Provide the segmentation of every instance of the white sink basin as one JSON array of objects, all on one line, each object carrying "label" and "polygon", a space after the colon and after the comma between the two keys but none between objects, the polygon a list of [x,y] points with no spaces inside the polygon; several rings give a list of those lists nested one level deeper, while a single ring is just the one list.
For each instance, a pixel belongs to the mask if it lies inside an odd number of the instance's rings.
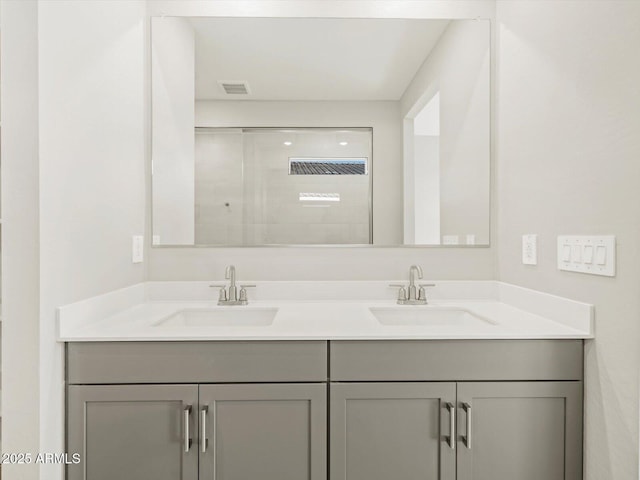
[{"label": "white sink basin", "polygon": [[206,308],[194,308],[181,310],[157,322],[154,326],[165,327],[247,327],[266,326],[271,325],[278,310],[277,308],[252,308],[244,306],[236,306],[232,307]]},{"label": "white sink basin", "polygon": [[369,309],[378,322],[383,325],[396,326],[453,326],[457,327],[478,326],[486,326],[495,325],[495,322],[483,317],[477,315],[463,308],[425,305],[419,305],[417,306],[381,307],[373,307]]}]

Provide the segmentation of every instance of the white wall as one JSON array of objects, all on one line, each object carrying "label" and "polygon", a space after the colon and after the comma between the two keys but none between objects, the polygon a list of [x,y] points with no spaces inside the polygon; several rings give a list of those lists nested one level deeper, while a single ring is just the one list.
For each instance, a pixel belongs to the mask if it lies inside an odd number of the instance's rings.
[{"label": "white wall", "polygon": [[[2,452],[39,452],[40,406],[40,389],[39,276],[40,266],[38,170],[38,85],[37,4],[30,2],[0,2],[1,22],[0,27],[2,50],[0,70],[2,87],[0,102],[2,106],[1,154],[2,160],[2,297]],[[2,465],[4,478],[37,479],[39,474],[37,466]]]},{"label": "white wall", "polygon": [[[573,1],[500,1],[497,8],[498,30],[498,168],[499,274],[500,280],[596,304],[596,340],[587,342],[585,365],[585,480],[638,480],[639,369],[640,363],[640,142],[640,2],[601,1],[593,2]],[[609,278],[557,271],[555,244],[557,234],[615,234],[617,238],[617,277]],[[521,265],[521,234],[538,233],[538,266]]]},{"label": "white wall", "polygon": [[154,236],[158,237],[159,244],[180,245],[192,245],[194,241],[194,151],[195,44],[193,26],[185,19],[172,17],[154,18],[152,24],[151,69],[153,82],[152,93],[153,202],[152,209]]},{"label": "white wall", "polygon": [[220,16],[257,17],[316,17],[339,18],[429,18],[439,19],[468,18],[492,18],[495,13],[495,0],[431,0],[427,1],[415,0],[362,0],[346,2],[342,0],[252,0],[217,0],[213,2],[198,0],[148,0],[148,14],[152,16],[172,15],[185,16]]},{"label": "white wall", "polygon": [[[414,118],[438,91],[440,102],[440,235],[458,235],[465,244],[467,234],[474,234],[478,244],[489,243],[490,185],[490,117],[491,113],[490,80],[490,25],[488,21],[467,20],[450,23],[400,99],[402,117]],[[414,159],[406,157],[407,163]]]},{"label": "white wall", "polygon": [[410,244],[427,244],[436,245],[441,243],[440,227],[441,223],[440,192],[439,136],[414,135],[414,171],[413,175],[415,204],[419,208],[414,208],[413,217],[411,222],[414,226],[414,235]]},{"label": "white wall", "polygon": [[[145,161],[144,18],[145,4],[137,1],[120,2],[102,1],[83,2],[50,0],[37,2],[2,2],[3,72],[9,75],[3,86],[3,158],[4,208],[7,213],[4,272],[6,276],[3,325],[12,346],[3,351],[3,374],[5,403],[3,410],[3,445],[5,451],[64,452],[63,345],[56,343],[56,307],[144,280],[144,266],[131,264],[131,235],[145,232]],[[39,478],[49,480],[62,478],[62,465],[20,467],[20,479]],[[19,9],[29,16],[17,19]]]},{"label": "white wall", "polygon": [[412,147],[405,154],[405,189],[409,183],[413,183],[409,192],[405,191],[405,242],[411,244],[426,244],[437,245],[441,243],[440,227],[441,223],[440,192],[440,96],[437,92],[413,119],[403,119],[406,131],[404,133],[408,138],[413,131]]}]

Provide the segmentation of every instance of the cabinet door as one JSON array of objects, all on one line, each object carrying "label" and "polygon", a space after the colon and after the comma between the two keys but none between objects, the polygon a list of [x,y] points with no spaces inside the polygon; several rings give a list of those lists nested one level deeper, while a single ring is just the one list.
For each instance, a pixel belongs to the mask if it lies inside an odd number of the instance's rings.
[{"label": "cabinet door", "polygon": [[200,410],[199,415],[204,438],[200,443],[200,480],[326,480],[326,384],[235,384],[231,385],[200,385]]},{"label": "cabinet door", "polygon": [[497,382],[467,383],[458,383],[458,480],[582,480],[582,384],[578,382]]},{"label": "cabinet door", "polygon": [[450,436],[455,430],[455,409],[456,383],[393,383],[330,384],[330,480],[455,480],[455,443]]},{"label": "cabinet door", "polygon": [[[138,385],[80,386],[73,385],[68,387],[67,452],[81,454],[81,463],[67,466],[67,480],[197,480],[198,452],[195,444],[197,424],[196,418],[198,385]],[[189,445],[185,445],[185,439],[192,439]]]}]

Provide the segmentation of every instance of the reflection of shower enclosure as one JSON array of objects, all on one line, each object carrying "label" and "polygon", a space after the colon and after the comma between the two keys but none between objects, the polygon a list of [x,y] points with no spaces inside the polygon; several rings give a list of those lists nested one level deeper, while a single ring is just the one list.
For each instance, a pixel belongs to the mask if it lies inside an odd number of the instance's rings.
[{"label": "reflection of shower enclosure", "polygon": [[372,244],[370,202],[372,135],[371,129],[294,128],[290,129],[256,128],[233,129],[217,128],[196,128],[195,147],[195,244],[254,245],[271,244]]}]

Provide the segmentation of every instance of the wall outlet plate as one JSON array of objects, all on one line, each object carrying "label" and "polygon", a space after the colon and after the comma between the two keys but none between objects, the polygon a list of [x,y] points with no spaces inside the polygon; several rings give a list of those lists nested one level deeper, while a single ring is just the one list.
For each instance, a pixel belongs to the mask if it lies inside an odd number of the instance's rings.
[{"label": "wall outlet plate", "polygon": [[537,240],[538,236],[535,234],[526,234],[522,236],[522,263],[526,265],[537,265]]},{"label": "wall outlet plate", "polygon": [[459,236],[457,235],[443,235],[442,238],[442,244],[445,245],[458,245],[459,243]]},{"label": "wall outlet plate", "polygon": [[136,264],[137,263],[142,263],[144,258],[143,254],[144,246],[144,237],[140,235],[134,235],[132,238],[132,263]]}]

